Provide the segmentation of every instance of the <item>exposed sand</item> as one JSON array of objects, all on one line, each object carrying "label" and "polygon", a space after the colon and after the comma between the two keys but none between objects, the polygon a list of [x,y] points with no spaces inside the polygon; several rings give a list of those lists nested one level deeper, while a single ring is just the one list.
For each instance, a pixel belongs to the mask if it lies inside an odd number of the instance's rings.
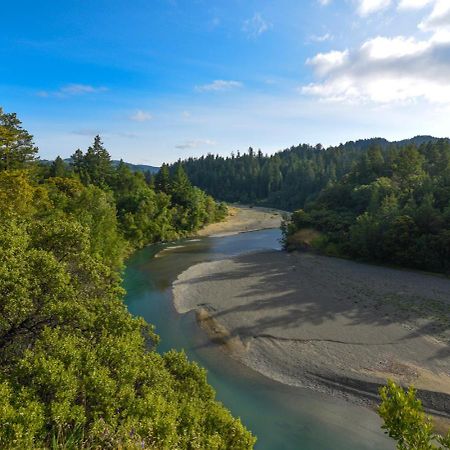
[{"label": "exposed sand", "polygon": [[428,411],[450,418],[450,279],[418,272],[392,269],[306,253],[285,253],[280,250],[242,255],[231,259],[198,264],[191,267],[180,275],[173,288],[175,308],[181,313],[196,311],[198,320],[216,342],[221,342],[232,355],[250,367],[271,378],[287,384],[303,386],[369,403],[376,399],[379,385],[384,383],[388,377],[405,384],[415,384]]},{"label": "exposed sand", "polygon": [[269,208],[255,207],[251,207],[239,205],[228,205],[229,214],[224,221],[217,223],[211,224],[198,231],[197,235],[202,236],[224,236],[244,232],[254,231],[264,229],[279,228],[284,214],[290,214],[279,210]]}]

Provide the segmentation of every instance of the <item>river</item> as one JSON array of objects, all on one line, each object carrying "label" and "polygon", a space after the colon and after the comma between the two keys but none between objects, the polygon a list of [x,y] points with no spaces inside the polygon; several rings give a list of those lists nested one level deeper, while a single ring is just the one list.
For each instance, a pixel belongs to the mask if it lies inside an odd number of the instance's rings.
[{"label": "river", "polygon": [[376,414],[368,409],[306,389],[291,387],[268,379],[234,361],[218,346],[210,343],[204,333],[197,325],[193,314],[178,315],[173,307],[171,295],[171,285],[180,273],[196,263],[217,259],[246,252],[280,248],[280,230],[263,230],[224,237],[216,237],[179,241],[175,243],[153,245],[135,253],[128,261],[125,273],[124,287],[127,291],[126,303],[131,313],[143,317],[150,323],[154,324],[161,340],[158,350],[164,352],[172,348],[185,351],[190,359],[197,362],[208,370],[208,381],[216,389],[218,400],[228,407],[235,416],[240,416],[243,422],[258,438],[256,449],[265,450],[339,450],[392,449],[396,446],[384,436],[380,428],[380,422]]}]

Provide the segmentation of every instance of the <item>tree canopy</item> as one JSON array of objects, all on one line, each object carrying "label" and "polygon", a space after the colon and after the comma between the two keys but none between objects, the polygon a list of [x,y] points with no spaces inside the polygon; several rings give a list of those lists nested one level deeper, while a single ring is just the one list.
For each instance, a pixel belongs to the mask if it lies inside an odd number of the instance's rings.
[{"label": "tree canopy", "polygon": [[130,314],[123,303],[121,269],[125,257],[131,249],[162,239],[183,236],[224,213],[224,208],[186,181],[182,181],[184,192],[175,200],[178,191],[156,192],[141,174],[133,174],[125,167],[112,168],[101,140],[97,138],[85,154],[80,151],[71,168],[58,160],[51,166],[34,167],[22,158],[13,166],[10,159],[0,170],[0,445],[4,449],[42,448],[120,448],[250,449],[256,439],[215,398],[215,393],[207,382],[205,370],[187,360],[183,353],[172,351],[162,355],[156,351],[159,338],[145,321]]},{"label": "tree canopy", "polygon": [[30,161],[33,161],[38,150],[33,141],[33,137],[27,131],[22,128],[20,121],[15,113],[5,113],[0,106],[0,170],[21,168]]},{"label": "tree canopy", "polygon": [[389,380],[387,385],[380,389],[381,403],[378,409],[378,413],[384,422],[382,427],[388,435],[396,441],[398,450],[431,450],[450,449],[450,430],[445,437],[435,432],[431,419],[425,415],[421,401],[416,398],[416,390],[412,386],[406,391],[392,381]]},{"label": "tree canopy", "polygon": [[[226,158],[212,155],[198,158],[191,158],[181,162],[187,174],[193,183],[219,199],[270,206],[295,212],[291,221],[284,226],[286,247],[303,246],[300,229],[313,229],[321,234],[311,244],[325,253],[446,273],[450,270],[450,140],[420,137],[392,144],[382,139],[375,139],[351,142],[335,147],[301,145],[266,156],[250,148],[247,153],[234,155]],[[177,169],[175,165],[170,168],[171,174]]]}]

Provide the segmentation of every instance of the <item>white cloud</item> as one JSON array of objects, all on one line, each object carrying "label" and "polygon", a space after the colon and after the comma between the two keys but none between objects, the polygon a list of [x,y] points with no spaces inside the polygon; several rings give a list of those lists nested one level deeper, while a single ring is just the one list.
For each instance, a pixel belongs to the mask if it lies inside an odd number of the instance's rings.
[{"label": "white cloud", "polygon": [[235,88],[239,88],[243,86],[242,82],[231,80],[215,80],[212,82],[207,84],[196,86],[196,90],[200,92],[219,91],[225,91],[230,90]]},{"label": "white cloud", "polygon": [[420,9],[434,2],[434,0],[400,0],[399,3],[398,8],[401,9]]},{"label": "white cloud", "polygon": [[132,120],[138,122],[143,122],[151,120],[153,117],[151,113],[141,110],[137,110],[136,112],[129,117]]},{"label": "white cloud", "polygon": [[432,103],[450,103],[450,86],[448,82],[450,75],[450,36],[447,40],[434,37],[420,41],[410,37],[399,36],[392,38],[378,37],[364,42],[359,49],[351,51],[321,53],[307,60],[308,64],[314,67],[315,72],[323,81],[301,87],[301,93],[317,96],[324,99],[335,101],[360,102],[369,101],[384,103],[412,101],[424,99]]},{"label": "white cloud", "polygon": [[242,30],[249,36],[253,38],[256,38],[269,30],[272,26],[272,24],[268,22],[262,17],[260,13],[255,13],[251,19],[248,19],[243,22]]},{"label": "white cloud", "polygon": [[331,0],[318,0],[319,4],[323,6],[326,6],[330,4],[331,2]]},{"label": "white cloud", "polygon": [[405,57],[405,56],[418,54],[426,50],[430,44],[428,41],[418,41],[412,37],[408,38],[401,36],[391,38],[377,37],[365,42],[361,47],[361,53],[365,53],[369,59],[376,60],[384,59],[385,60]]},{"label": "white cloud", "polygon": [[450,32],[450,0],[435,0],[433,8],[430,14],[419,24],[419,28],[426,31],[431,31],[440,32],[445,31]]},{"label": "white cloud", "polygon": [[358,4],[357,13],[362,16],[366,16],[375,12],[385,9],[390,6],[392,0],[357,0]]},{"label": "white cloud", "polygon": [[71,96],[81,95],[86,94],[91,94],[104,92],[108,90],[108,88],[100,86],[101,87],[96,87],[91,85],[79,84],[68,84],[55,91],[40,91],[36,94],[41,97],[56,97],[63,98]]},{"label": "white cloud", "polygon": [[341,66],[344,65],[348,58],[349,54],[348,50],[343,51],[333,51],[326,53],[319,53],[314,57],[307,60],[306,63],[314,67],[318,75],[323,76]]},{"label": "white cloud", "polygon": [[175,146],[175,148],[180,149],[193,149],[201,147],[210,146],[212,146],[216,145],[216,142],[208,139],[198,139],[194,140],[189,140]]},{"label": "white cloud", "polygon": [[77,95],[91,93],[105,92],[108,89],[104,87],[95,87],[90,85],[78,84],[70,84],[61,88],[59,92],[63,94],[72,95]]},{"label": "white cloud", "polygon": [[323,42],[333,40],[333,35],[332,35],[329,33],[325,33],[321,35],[311,35],[309,39],[314,42]]}]

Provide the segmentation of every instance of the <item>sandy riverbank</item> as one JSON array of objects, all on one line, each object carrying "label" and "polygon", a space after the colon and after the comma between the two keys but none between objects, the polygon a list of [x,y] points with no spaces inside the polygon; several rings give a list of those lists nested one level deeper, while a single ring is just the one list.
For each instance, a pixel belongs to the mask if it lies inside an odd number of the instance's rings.
[{"label": "sandy riverbank", "polygon": [[222,222],[210,224],[197,232],[198,236],[224,236],[244,232],[266,229],[279,228],[284,214],[289,214],[276,209],[259,207],[252,207],[237,205],[228,205],[229,214]]},{"label": "sandy riverbank", "polygon": [[417,386],[428,410],[450,418],[450,279],[417,272],[392,269],[306,253],[287,253],[276,251],[242,255],[231,259],[198,264],[183,272],[174,284],[174,303],[180,314],[196,310],[198,320],[216,342],[221,342],[232,355],[248,366],[271,378],[288,384],[308,387],[368,403],[376,399],[378,386],[388,378]]}]

